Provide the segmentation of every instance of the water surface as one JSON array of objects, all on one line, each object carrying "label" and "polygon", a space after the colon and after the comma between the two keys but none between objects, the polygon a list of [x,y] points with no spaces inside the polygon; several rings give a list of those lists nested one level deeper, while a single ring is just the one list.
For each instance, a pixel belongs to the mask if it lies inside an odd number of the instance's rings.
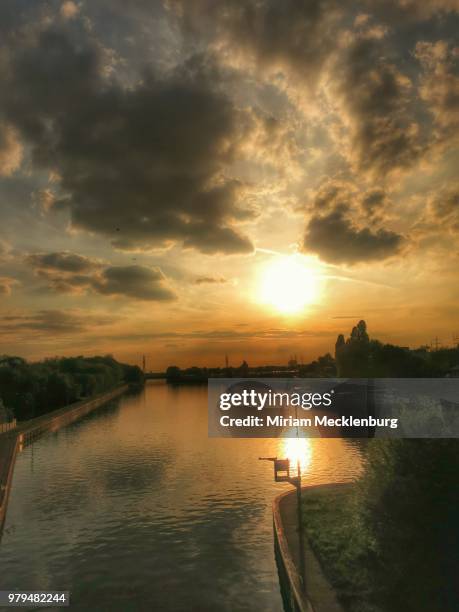
[{"label": "water surface", "polygon": [[159,381],[149,383],[141,393],[120,398],[65,429],[42,437],[18,455],[3,537],[0,546],[0,589],[70,590],[72,611],[232,611],[282,611],[282,607],[273,547],[271,503],[274,496],[290,486],[272,482],[272,465],[258,460],[261,455],[301,457],[304,482],[317,483],[351,480],[360,472],[359,442],[339,440],[209,439],[207,435],[207,387],[171,387]]}]

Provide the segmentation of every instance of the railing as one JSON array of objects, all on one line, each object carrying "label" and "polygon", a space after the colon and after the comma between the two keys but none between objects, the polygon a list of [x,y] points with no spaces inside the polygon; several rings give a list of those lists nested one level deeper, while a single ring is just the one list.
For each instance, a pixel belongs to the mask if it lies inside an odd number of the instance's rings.
[{"label": "railing", "polygon": [[15,429],[17,424],[16,419],[11,420],[13,421],[2,423],[0,423],[0,434],[5,433],[13,429]]}]

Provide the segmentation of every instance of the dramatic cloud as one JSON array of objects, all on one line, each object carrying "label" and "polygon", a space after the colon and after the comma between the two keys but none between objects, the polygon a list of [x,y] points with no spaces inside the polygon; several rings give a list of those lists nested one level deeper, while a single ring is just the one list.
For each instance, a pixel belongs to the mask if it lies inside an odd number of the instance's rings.
[{"label": "dramatic cloud", "polygon": [[60,293],[85,293],[91,290],[103,295],[125,297],[141,300],[162,301],[168,301],[176,299],[176,295],[169,286],[166,278],[160,269],[137,265],[121,266],[109,266],[97,260],[68,252],[30,254],[27,258],[27,262],[33,265],[38,276],[46,280],[50,289]]},{"label": "dramatic cloud", "polygon": [[326,61],[336,45],[336,24],[342,16],[345,3],[332,0],[262,0],[255,2],[251,0],[225,0],[221,3],[210,0],[168,0],[167,4],[180,16],[185,31],[205,39],[214,38],[216,46],[222,49],[226,59],[243,58],[246,68],[253,64],[262,72],[268,70],[272,73],[281,70],[290,72],[310,87],[314,85]]},{"label": "dramatic cloud", "polygon": [[[332,263],[341,263],[352,264],[385,259],[398,253],[403,241],[402,236],[379,226],[390,208],[390,202],[385,191],[380,188],[374,188],[361,192],[352,182],[335,179],[325,181],[320,185],[306,208],[309,214],[302,246],[305,252],[316,253],[325,261]],[[373,224],[371,228],[364,225],[369,222]]]},{"label": "dramatic cloud", "polygon": [[208,56],[190,58],[185,64],[160,75],[146,71],[141,82],[127,89],[110,76],[112,72],[111,58],[77,18],[67,22],[29,30],[17,38],[12,37],[6,65],[1,76],[4,83],[1,104],[3,113],[30,146],[35,164],[50,170],[60,178],[60,194],[54,205],[69,207],[73,226],[106,235],[120,249],[150,248],[177,242],[210,253],[247,253],[254,250],[250,241],[236,226],[253,214],[245,205],[243,185],[227,176],[226,170],[235,158],[235,153],[250,129],[250,114],[235,107],[224,92],[225,78]]},{"label": "dramatic cloud", "polygon": [[419,127],[414,118],[412,106],[412,85],[410,80],[398,69],[396,65],[385,57],[385,40],[375,36],[356,35],[342,54],[335,68],[336,79],[331,86],[331,96],[336,95],[340,105],[341,117],[349,131],[349,141],[347,154],[356,171],[371,173],[374,177],[382,178],[392,171],[411,167],[419,158],[422,152]]},{"label": "dramatic cloud", "polygon": [[[457,39],[459,0],[137,0],[132,4],[119,0],[4,0],[0,4],[0,232],[13,244],[0,250],[0,310],[18,317],[0,321],[1,335],[9,334],[8,350],[35,336],[34,356],[76,345],[142,354],[146,332],[162,346],[167,339],[200,348],[186,357],[220,359],[231,341],[242,361],[254,345],[289,346],[287,332],[271,329],[273,313],[256,300],[265,257],[291,252],[296,245],[321,260],[311,264],[363,265],[352,276],[336,269],[330,276],[351,281],[337,284],[330,278],[316,297],[326,306],[342,298],[344,314],[362,309],[387,331],[387,318],[380,308],[380,285],[407,286],[407,297],[393,291],[384,307],[399,312],[393,334],[416,327],[411,316],[421,302],[438,315],[439,303],[454,303],[459,231],[458,193],[456,184],[459,84]],[[96,311],[61,311],[64,304],[129,312],[130,318],[98,333]],[[450,324],[453,314],[421,323],[415,335],[444,333],[433,324]],[[312,307],[305,311],[313,329],[334,311]],[[256,256],[218,260],[219,254],[251,254],[257,244]],[[40,312],[29,313],[30,299],[38,300]],[[224,294],[224,300],[213,299],[211,293]]]},{"label": "dramatic cloud", "polygon": [[67,252],[56,252],[52,253],[44,253],[32,254],[27,257],[27,261],[35,267],[44,270],[53,270],[65,272],[78,273],[92,271],[101,265],[100,263],[90,258],[73,253]]},{"label": "dramatic cloud", "polygon": [[159,268],[152,269],[137,265],[131,266],[113,266],[105,269],[102,273],[100,279],[94,280],[93,285],[96,290],[103,294],[110,295],[131,297],[135,299],[159,301],[170,301],[176,299],[176,296],[172,290],[165,285],[165,277]]},{"label": "dramatic cloud", "polygon": [[361,198],[361,207],[364,213],[365,213],[370,217],[376,217],[383,213],[385,209],[389,208],[387,193],[381,188],[372,188],[363,194]]},{"label": "dramatic cloud", "polygon": [[[421,63],[424,72],[421,80],[420,91],[421,98],[426,102],[436,124],[443,129],[457,129],[459,122],[459,46],[451,50],[445,41],[438,41],[434,43],[426,42],[418,42],[415,49],[415,55]],[[446,135],[457,137],[457,132],[453,131]]]},{"label": "dramatic cloud", "polygon": [[337,209],[343,210],[347,210],[351,208],[351,202],[357,198],[357,191],[354,185],[348,181],[336,179],[325,179],[318,187],[310,203],[311,210],[323,213]]},{"label": "dramatic cloud", "polygon": [[391,205],[387,192],[382,187],[374,187],[364,191],[359,190],[355,184],[351,181],[342,180],[336,179],[327,179],[323,181],[316,190],[308,207],[313,213],[322,213],[336,211],[358,215],[362,213],[367,217],[372,218],[373,222],[377,218],[382,220],[383,214],[390,209]]},{"label": "dramatic cloud", "polygon": [[[341,2],[330,0],[287,0],[281,3],[275,0],[214,2],[210,0],[169,0],[167,4],[179,17],[183,30],[196,45],[208,43],[217,51],[221,61],[237,67],[242,72],[255,73],[259,79],[267,79],[288,93],[290,99],[308,114],[320,116],[325,109],[336,112],[341,128],[337,144],[356,172],[364,172],[381,179],[390,173],[411,168],[428,149],[428,136],[422,133],[414,111],[416,92],[411,80],[413,70],[405,58],[413,49],[403,48],[403,31],[399,36],[388,27],[384,14],[397,24],[397,14],[404,23],[403,15],[409,3],[414,15],[415,2],[393,1],[372,4]],[[438,10],[453,10],[453,1],[428,2],[428,9],[416,14],[418,19]],[[368,11],[376,8],[377,20]],[[315,92],[316,96],[305,95],[306,90]]]},{"label": "dramatic cloud", "polygon": [[402,237],[394,232],[381,229],[374,231],[366,227],[362,228],[357,227],[338,210],[323,216],[316,216],[311,218],[307,226],[303,244],[303,251],[317,254],[325,261],[336,264],[340,263],[353,264],[385,259],[397,253],[401,247]]},{"label": "dramatic cloud", "polygon": [[430,214],[429,224],[434,226],[440,224],[441,228],[446,228],[455,233],[459,232],[459,184],[452,184],[454,185],[445,186],[433,194],[428,199],[428,210]]}]

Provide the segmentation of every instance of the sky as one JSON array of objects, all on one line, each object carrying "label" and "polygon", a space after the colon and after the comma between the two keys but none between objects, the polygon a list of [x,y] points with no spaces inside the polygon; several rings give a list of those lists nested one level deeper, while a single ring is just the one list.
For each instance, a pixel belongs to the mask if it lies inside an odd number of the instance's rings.
[{"label": "sky", "polygon": [[458,159],[459,87],[459,0],[282,0],[135,0],[49,1],[2,0],[0,10],[0,352],[35,360],[54,355],[108,354],[136,364],[146,355],[148,369],[158,370],[171,365],[224,365],[227,354],[230,364],[285,364],[293,354],[305,362],[333,349],[337,334],[348,333],[359,319],[366,319],[370,336],[411,348],[437,341],[452,346],[459,333],[459,202]]}]

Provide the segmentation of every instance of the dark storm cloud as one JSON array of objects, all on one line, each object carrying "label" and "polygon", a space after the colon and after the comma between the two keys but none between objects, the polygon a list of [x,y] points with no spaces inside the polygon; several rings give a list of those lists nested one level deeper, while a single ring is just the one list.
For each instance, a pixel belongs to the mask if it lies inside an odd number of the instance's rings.
[{"label": "dark storm cloud", "polygon": [[373,218],[382,218],[387,211],[392,207],[387,193],[382,187],[374,187],[364,191],[360,191],[353,182],[335,178],[323,180],[317,189],[308,207],[313,212],[325,213],[339,210],[343,213],[347,213],[351,212],[357,214],[364,213],[365,216]]},{"label": "dark storm cloud", "polygon": [[193,247],[199,249],[204,253],[211,254],[220,252],[224,252],[228,254],[245,253],[249,253],[253,250],[253,246],[248,238],[239,234],[232,229],[227,227],[216,227],[209,223],[205,222],[193,224],[193,230],[183,243],[184,247]]},{"label": "dark storm cloud", "polygon": [[431,202],[432,209],[439,218],[443,218],[459,214],[459,184],[458,184],[445,187],[435,194],[432,199]]},{"label": "dark storm cloud", "polygon": [[46,280],[48,288],[59,293],[85,293],[91,290],[103,295],[134,298],[138,300],[167,301],[175,300],[177,296],[169,286],[166,277],[158,267],[153,268],[139,265],[117,266],[104,264],[100,261],[69,252],[57,252],[53,253],[41,253],[28,255],[26,261],[34,267],[37,276]]},{"label": "dark storm cloud", "polygon": [[93,280],[93,287],[100,293],[108,295],[131,297],[135,299],[159,301],[170,301],[176,299],[174,292],[164,284],[165,277],[161,271],[157,268],[153,269],[138,265],[133,265],[129,266],[111,266],[102,271],[101,277]]},{"label": "dark storm cloud", "polygon": [[415,119],[412,103],[412,86],[409,80],[386,55],[385,41],[378,38],[356,36],[349,46],[343,53],[336,66],[337,81],[333,87],[342,105],[345,121],[349,124],[350,138],[349,158],[357,170],[371,173],[380,179],[393,170],[409,168],[418,160],[423,151],[418,125]]},{"label": "dark storm cloud", "polygon": [[386,191],[381,188],[374,188],[364,193],[361,199],[361,205],[362,209],[368,216],[372,217],[384,211],[388,204]]},{"label": "dark storm cloud", "polygon": [[336,25],[348,3],[330,0],[262,0],[255,2],[251,0],[225,0],[218,2],[211,0],[168,0],[167,5],[174,10],[181,19],[185,32],[207,39],[217,39],[219,45],[224,43],[231,54],[244,54],[261,69],[290,68],[310,85],[314,84],[320,71],[331,52],[336,46]]},{"label": "dark storm cloud", "polygon": [[[169,0],[163,3],[136,2],[132,10],[119,0],[63,9],[60,3],[19,3],[18,11],[10,0],[6,0],[0,11],[7,24],[1,55],[0,76],[4,85],[0,102],[0,123],[17,143],[17,136],[30,146],[35,167],[51,170],[61,180],[42,192],[42,209],[69,208],[72,226],[107,236],[118,249],[131,250],[178,244],[207,253],[251,253],[253,244],[240,225],[253,214],[245,199],[245,185],[230,177],[230,168],[253,133],[255,111],[238,108],[228,94],[242,90],[249,73],[256,86],[268,79],[285,91],[299,94],[316,85],[319,121],[333,135],[344,167],[365,179],[376,179],[374,192],[351,204],[347,194],[341,206],[327,198],[329,213],[340,216],[349,233],[365,231],[348,213],[358,208],[374,221],[383,219],[388,200],[378,186],[391,172],[410,169],[432,148],[432,139],[457,124],[457,52],[443,42],[419,42],[419,36],[438,32],[457,6],[457,0],[351,2],[334,0]],[[172,30],[161,40],[179,66],[163,59],[147,70],[135,55],[124,55],[127,40],[137,28],[145,44],[151,24],[156,35],[159,24],[168,20]],[[384,229],[376,227],[369,235],[386,238]],[[60,291],[69,289],[68,279],[59,279]],[[437,133],[428,124],[426,109],[430,111]],[[128,13],[129,24],[123,37],[123,15]],[[284,132],[282,140],[292,142],[291,132]],[[7,138],[0,136],[0,158]],[[291,96],[301,106],[303,96]],[[74,288],[84,281],[74,276]],[[114,49],[103,47],[109,39]],[[107,10],[108,23],[101,23]],[[122,80],[129,71],[132,79]]]},{"label": "dark storm cloud", "polygon": [[0,111],[31,146],[33,160],[37,166],[51,170],[60,177],[60,191],[55,201],[58,206],[68,205],[73,226],[106,235],[121,249],[148,248],[177,241],[206,252],[252,252],[253,246],[236,226],[244,216],[243,189],[225,175],[226,168],[234,159],[236,150],[251,127],[247,113],[237,110],[223,91],[224,77],[208,56],[195,57],[166,75],[159,76],[146,71],[142,81],[132,88],[123,87],[109,76],[113,67],[111,57],[82,25],[80,19],[74,18],[69,22],[31,28],[10,38],[1,77],[4,83]]},{"label": "dark storm cloud", "polygon": [[423,71],[420,86],[420,96],[427,104],[428,110],[432,113],[436,126],[446,132],[446,138],[457,137],[457,128],[459,124],[459,47],[451,48],[446,41],[440,40],[433,42],[420,41],[415,46],[415,56],[421,64]]},{"label": "dark storm cloud", "polygon": [[319,186],[314,194],[310,207],[313,210],[321,212],[321,213],[337,209],[350,209],[352,200],[356,198],[355,193],[355,187],[349,182],[337,179],[325,179]]},{"label": "dark storm cloud", "polygon": [[423,133],[416,112],[417,95],[415,83],[410,81],[413,73],[413,27],[402,18],[409,4],[413,20],[426,19],[438,12],[452,11],[457,2],[450,0],[440,0],[425,3],[391,0],[373,4],[376,20],[372,15],[372,3],[360,2],[351,3],[328,0],[290,0],[282,2],[275,0],[215,2],[211,0],[169,0],[168,4],[180,18],[184,30],[195,42],[199,39],[215,43],[224,61],[237,57],[239,68],[250,71],[254,66],[263,77],[267,67],[272,75],[284,74],[288,91],[314,87],[318,82],[327,83],[329,103],[336,109],[347,131],[348,145],[344,153],[356,171],[365,172],[379,179],[394,171],[410,169],[429,148],[429,133]]},{"label": "dark storm cloud", "polygon": [[[398,253],[402,245],[403,236],[378,226],[391,206],[386,191],[380,188],[374,188],[361,192],[352,182],[330,178],[321,184],[306,208],[310,215],[307,223],[302,245],[302,251],[316,253],[325,261],[332,263],[343,263],[352,264],[385,259]],[[367,222],[372,222],[372,228],[364,226]]]},{"label": "dark storm cloud", "polygon": [[428,198],[428,214],[427,218],[428,226],[435,229],[440,224],[442,228],[448,228],[452,233],[459,232],[459,183],[449,185],[445,185],[432,194]]},{"label": "dark storm cloud", "polygon": [[325,261],[338,264],[343,263],[352,264],[377,260],[382,260],[394,255],[399,251],[402,243],[402,237],[394,232],[383,229],[374,231],[366,227],[360,228],[353,224],[351,220],[345,217],[342,211],[337,210],[323,216],[313,216],[307,225],[303,243],[303,251],[317,254]]},{"label": "dark storm cloud", "polygon": [[100,266],[100,263],[87,257],[69,252],[54,252],[52,253],[43,253],[31,254],[27,257],[27,261],[36,268],[44,270],[51,270],[76,273],[87,272],[96,269]]}]

